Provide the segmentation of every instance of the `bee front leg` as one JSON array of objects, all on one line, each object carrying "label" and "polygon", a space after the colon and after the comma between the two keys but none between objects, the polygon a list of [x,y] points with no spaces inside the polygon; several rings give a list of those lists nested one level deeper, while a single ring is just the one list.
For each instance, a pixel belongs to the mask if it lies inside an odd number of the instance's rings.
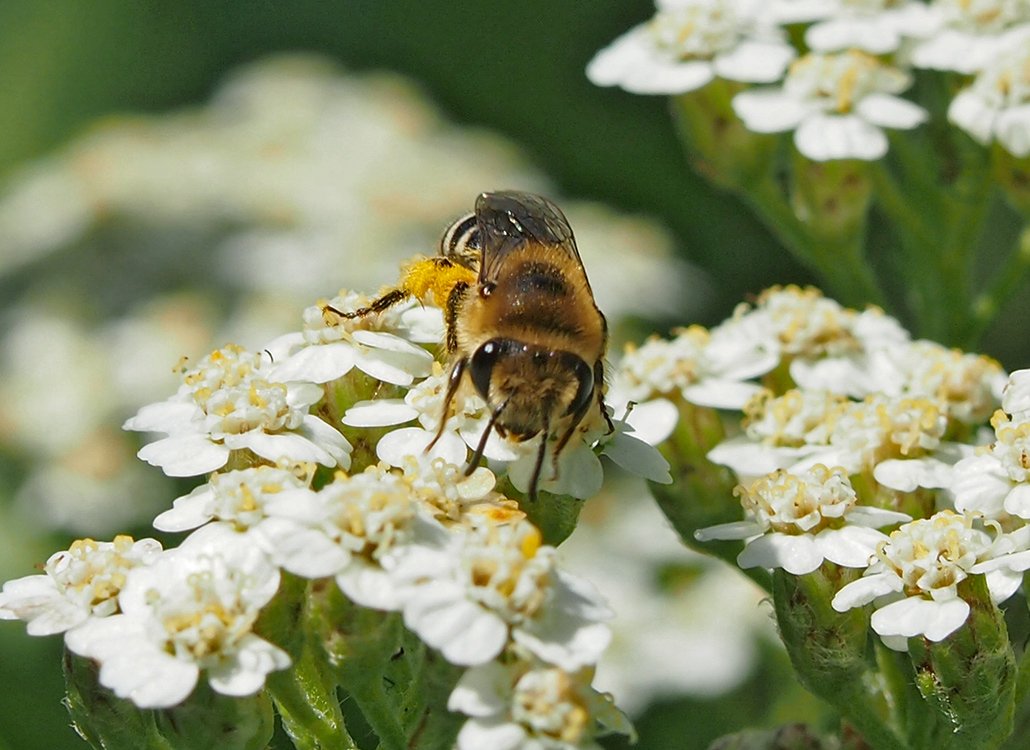
[{"label": "bee front leg", "polygon": [[595,364],[594,369],[594,381],[597,394],[597,401],[599,410],[607,425],[607,434],[612,434],[615,430],[614,425],[607,411],[604,399],[603,387],[604,379],[604,368],[602,360],[598,359]]},{"label": "bee front leg", "polygon": [[458,346],[457,331],[457,321],[463,303],[467,295],[470,286],[467,282],[459,281],[454,286],[448,296],[445,310],[446,346],[449,353],[456,351]]},{"label": "bee front leg", "polygon": [[468,362],[467,358],[463,358],[456,361],[452,367],[448,380],[448,385],[446,390],[441,413],[439,426],[434,437],[425,450],[427,452],[431,450],[442,436],[450,413],[450,410],[453,399],[460,384]]},{"label": "bee front leg", "polygon": [[381,312],[405,300],[410,296],[410,292],[401,288],[395,288],[389,290],[366,306],[351,312],[344,312],[328,304],[323,306],[323,311],[328,311],[346,319],[360,318],[375,313]]}]

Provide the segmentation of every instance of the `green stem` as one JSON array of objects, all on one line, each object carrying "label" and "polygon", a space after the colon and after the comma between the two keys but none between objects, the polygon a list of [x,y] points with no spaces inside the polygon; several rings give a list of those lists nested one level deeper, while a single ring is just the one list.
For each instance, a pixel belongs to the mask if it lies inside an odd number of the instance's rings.
[{"label": "green stem", "polygon": [[1005,263],[996,273],[984,292],[977,296],[972,306],[970,337],[978,338],[990,324],[1006,303],[1018,290],[1025,280],[1027,272],[1030,268],[1030,224],[1021,233],[1016,246],[1007,258]]},{"label": "green stem", "polygon": [[267,679],[268,688],[282,717],[284,728],[298,750],[355,750],[357,746],[347,731],[335,692],[335,685],[328,680],[325,671],[318,665],[309,649],[305,649],[305,653],[292,669],[270,674]]},{"label": "green stem", "polygon": [[354,699],[366,720],[380,741],[379,747],[385,750],[407,750],[407,737],[396,710],[383,688],[383,681],[379,675],[372,675],[372,678],[362,683],[348,685],[350,695]]}]

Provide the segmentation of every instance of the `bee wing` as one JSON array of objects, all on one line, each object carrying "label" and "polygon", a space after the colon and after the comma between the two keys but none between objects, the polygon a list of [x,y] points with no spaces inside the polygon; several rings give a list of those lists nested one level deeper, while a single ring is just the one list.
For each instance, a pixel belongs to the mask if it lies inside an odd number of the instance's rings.
[{"label": "bee wing", "polygon": [[559,248],[565,252],[581,266],[582,264],[569,223],[559,208],[547,199],[537,195],[518,191],[500,191],[481,194],[476,201],[475,212],[482,255],[479,279],[480,284],[495,281],[507,255],[514,249],[531,242]]}]

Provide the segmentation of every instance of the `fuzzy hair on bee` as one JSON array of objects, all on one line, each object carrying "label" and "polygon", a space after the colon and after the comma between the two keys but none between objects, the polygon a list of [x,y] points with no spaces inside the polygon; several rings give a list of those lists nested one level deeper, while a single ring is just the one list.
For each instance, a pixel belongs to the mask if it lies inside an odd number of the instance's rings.
[{"label": "fuzzy hair on bee", "polygon": [[387,289],[365,307],[346,313],[327,307],[332,312],[348,319],[374,314],[412,297],[424,302],[430,296],[444,311],[450,368],[440,427],[435,438],[440,437],[454,398],[462,384],[468,381],[487,404],[489,420],[466,471],[469,475],[481,461],[491,431],[520,442],[541,437],[527,495],[535,500],[549,441],[556,439],[552,453],[554,464],[591,408],[597,408],[611,432],[613,427],[604,404],[604,360],[607,344],[607,323],[596,303],[568,221],[556,204],[536,194],[499,190],[478,195],[474,212],[453,223],[442,236],[439,255],[417,260],[405,267],[399,284]]}]

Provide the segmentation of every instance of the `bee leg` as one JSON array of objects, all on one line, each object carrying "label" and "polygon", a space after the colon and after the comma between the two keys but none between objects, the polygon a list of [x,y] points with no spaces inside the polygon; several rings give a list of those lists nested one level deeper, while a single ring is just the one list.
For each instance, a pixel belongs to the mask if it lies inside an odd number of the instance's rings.
[{"label": "bee leg", "polygon": [[602,360],[598,359],[594,367],[594,381],[597,394],[597,401],[600,412],[607,425],[607,434],[611,434],[615,432],[615,428],[606,408],[603,391],[601,385],[604,381],[604,369]]},{"label": "bee leg", "polygon": [[509,400],[506,400],[492,412],[486,427],[480,438],[472,458],[468,464],[465,471],[465,476],[470,476],[478,466],[482,458],[488,438],[496,422],[507,405]]},{"label": "bee leg", "polygon": [[460,280],[454,286],[448,296],[445,310],[446,346],[448,352],[455,352],[458,346],[457,333],[457,321],[461,306],[469,290],[469,283]]},{"label": "bee leg", "polygon": [[[544,428],[541,433],[541,439],[536,459],[527,494],[528,499],[535,502],[538,496],[538,490],[539,478],[542,471],[543,463],[547,452],[548,438],[550,431],[550,424],[545,420]],[[556,461],[557,457],[557,451],[554,455]]]},{"label": "bee leg", "polygon": [[374,300],[367,306],[358,309],[352,312],[345,312],[337,309],[331,305],[327,304],[323,306],[323,311],[329,311],[343,318],[348,319],[361,318],[373,313],[379,313],[408,298],[411,294],[407,290],[400,288],[394,288]]},{"label": "bee leg", "polygon": [[587,400],[580,409],[573,413],[570,424],[556,444],[555,448],[552,455],[553,465],[553,480],[559,478],[559,469],[558,460],[560,455],[584,417],[592,404],[591,400]]},{"label": "bee leg", "polygon": [[463,358],[455,362],[451,370],[448,380],[448,385],[445,394],[439,426],[435,435],[431,442],[425,447],[425,452],[430,451],[435,445],[443,434],[449,414],[452,401],[461,382],[467,363],[467,359]]}]

